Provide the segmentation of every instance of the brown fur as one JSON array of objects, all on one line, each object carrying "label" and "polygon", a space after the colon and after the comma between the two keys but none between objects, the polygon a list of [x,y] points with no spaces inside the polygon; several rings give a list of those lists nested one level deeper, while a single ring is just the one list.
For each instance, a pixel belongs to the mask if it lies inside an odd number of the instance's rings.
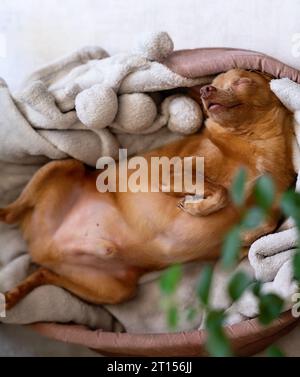
[{"label": "brown fur", "polygon": [[[277,185],[278,195],[293,184],[294,176],[292,161],[292,116],[270,90],[268,80],[259,74],[240,70],[233,70],[216,78],[212,86],[201,90],[203,105],[209,118],[203,132],[144,155],[148,160],[153,156],[179,157],[205,156],[205,200],[188,205],[178,197],[189,193],[174,194],[154,193],[99,193],[96,188],[97,171],[90,171],[79,162],[72,160],[50,163],[38,172],[18,200],[7,208],[0,210],[0,219],[8,223],[19,223],[33,261],[42,267],[18,287],[7,294],[7,307],[10,308],[37,286],[51,284],[62,287],[89,302],[96,304],[115,304],[129,299],[135,294],[138,279],[146,272],[163,268],[171,264],[200,259],[213,259],[218,257],[225,233],[239,220],[239,213],[229,200],[228,191],[237,172],[243,165],[248,171],[247,182],[250,196],[251,188],[256,179],[266,173],[271,174]],[[271,232],[278,223],[277,210],[274,206],[273,216],[259,229],[244,235],[245,245],[249,244],[262,235]]]}]

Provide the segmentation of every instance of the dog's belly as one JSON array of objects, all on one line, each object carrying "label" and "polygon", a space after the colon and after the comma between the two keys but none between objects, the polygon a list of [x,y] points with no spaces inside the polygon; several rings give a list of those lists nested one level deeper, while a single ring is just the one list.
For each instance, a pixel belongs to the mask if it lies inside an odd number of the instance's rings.
[{"label": "dog's belly", "polygon": [[60,250],[63,262],[92,264],[95,268],[99,262],[99,267],[105,265],[110,266],[113,262],[150,269],[160,268],[173,263],[184,262],[200,258],[215,258],[225,233],[236,219],[233,210],[229,208],[208,217],[193,217],[177,208],[177,199],[161,193],[151,193],[101,194],[97,192],[84,194],[67,214],[52,236],[55,250]]}]

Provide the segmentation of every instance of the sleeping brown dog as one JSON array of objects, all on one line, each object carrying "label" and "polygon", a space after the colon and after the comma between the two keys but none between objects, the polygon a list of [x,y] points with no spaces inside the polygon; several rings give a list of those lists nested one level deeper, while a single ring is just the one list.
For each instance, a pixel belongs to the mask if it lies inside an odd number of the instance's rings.
[{"label": "sleeping brown dog", "polygon": [[[6,294],[8,310],[36,287],[49,284],[61,287],[93,304],[117,304],[134,296],[139,278],[147,272],[162,269],[172,264],[201,259],[212,259],[218,257],[225,233],[239,220],[239,212],[230,201],[228,191],[237,172],[243,165],[248,171],[247,182],[249,190],[257,178],[265,174],[270,174],[276,182],[278,195],[289,188],[295,179],[292,163],[292,115],[279,101],[270,89],[268,79],[260,74],[238,70],[233,70],[217,77],[212,85],[202,88],[200,94],[203,104],[209,118],[203,131],[143,156],[149,161],[152,156],[178,157],[204,156],[205,163],[204,199],[190,203],[181,198],[194,192],[168,193],[160,192],[136,193],[132,192],[100,193],[95,186],[99,171],[91,171],[78,161],[70,160],[50,163],[41,169],[33,178],[18,200],[5,209],[0,210],[0,220],[10,224],[19,224],[33,261],[41,267],[15,289]],[[276,207],[273,214],[260,228],[244,235],[245,245],[249,245],[259,237],[274,230],[278,220]]]}]

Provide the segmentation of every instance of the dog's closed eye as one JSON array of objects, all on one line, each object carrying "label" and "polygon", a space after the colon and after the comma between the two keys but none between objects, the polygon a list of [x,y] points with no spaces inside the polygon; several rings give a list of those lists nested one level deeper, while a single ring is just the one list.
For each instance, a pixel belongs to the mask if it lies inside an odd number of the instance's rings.
[{"label": "dog's closed eye", "polygon": [[249,78],[243,77],[245,78],[241,78],[235,81],[234,84],[235,85],[249,85],[253,83],[253,82],[254,81]]}]

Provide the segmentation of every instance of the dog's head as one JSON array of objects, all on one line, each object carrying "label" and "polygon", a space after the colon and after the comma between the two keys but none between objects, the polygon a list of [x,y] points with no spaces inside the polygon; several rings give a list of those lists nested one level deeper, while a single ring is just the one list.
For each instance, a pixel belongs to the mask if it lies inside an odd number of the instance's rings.
[{"label": "dog's head", "polygon": [[234,69],[218,76],[211,85],[203,87],[200,92],[202,101],[209,118],[223,126],[229,125],[233,126],[246,123],[250,124],[260,119],[264,112],[268,112],[275,106],[280,105],[280,102],[270,88],[270,77],[259,73],[237,69]]}]

